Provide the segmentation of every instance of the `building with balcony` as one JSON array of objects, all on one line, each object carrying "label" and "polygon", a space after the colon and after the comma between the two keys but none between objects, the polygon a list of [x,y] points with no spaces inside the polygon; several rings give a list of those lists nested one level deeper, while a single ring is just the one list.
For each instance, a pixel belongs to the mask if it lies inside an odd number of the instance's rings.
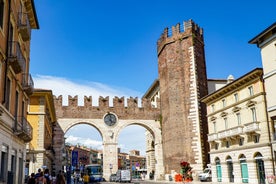
[{"label": "building with balcony", "polygon": [[200,99],[207,105],[208,129],[209,129],[208,140],[210,147],[210,160],[212,168],[212,175],[213,181],[225,183],[227,182],[240,183],[265,183],[265,179],[267,175],[272,175],[274,167],[273,162],[273,155],[270,143],[271,138],[269,129],[271,128],[267,117],[266,106],[266,102],[263,79],[263,69],[257,68],[233,81],[216,91]]},{"label": "building with balcony", "polygon": [[60,165],[60,163],[57,159],[61,156],[62,148],[58,149],[53,147],[56,142],[61,140],[55,139],[54,141],[54,136],[55,134],[54,129],[57,123],[56,118],[55,107],[54,107],[52,91],[50,90],[38,89],[34,89],[33,93],[30,97],[28,112],[27,118],[31,125],[33,129],[33,139],[27,145],[26,167],[29,171],[29,175],[32,173],[36,173],[39,168],[43,169],[48,168],[52,172],[56,172],[62,169]]},{"label": "building with balcony", "polygon": [[27,107],[29,99],[29,95],[33,93],[33,83],[31,75],[29,74],[30,54],[30,46],[31,30],[39,28],[36,12],[33,0],[0,0],[0,82],[0,159],[0,183],[22,183],[24,179],[24,162],[26,155],[26,144],[32,140],[33,136],[33,131],[27,119]]},{"label": "building with balcony", "polygon": [[[272,124],[271,130],[272,142],[274,157],[275,159],[276,153],[276,90],[275,86],[276,82],[276,22],[275,22],[270,26],[268,27],[263,31],[251,40],[248,43],[255,44],[260,48],[263,68],[264,71],[263,78],[265,84],[265,88],[267,101],[267,109],[269,120]],[[274,166],[276,164],[275,160],[274,162]]]}]

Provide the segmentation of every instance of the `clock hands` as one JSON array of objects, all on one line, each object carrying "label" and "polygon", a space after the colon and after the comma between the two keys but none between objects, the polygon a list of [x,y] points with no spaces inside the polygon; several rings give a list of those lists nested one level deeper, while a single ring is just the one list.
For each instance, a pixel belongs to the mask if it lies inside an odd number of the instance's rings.
[{"label": "clock hands", "polygon": [[107,113],[105,117],[104,116],[104,121],[107,125],[112,126],[112,125],[116,124],[117,120],[116,116],[115,115],[111,113]]}]

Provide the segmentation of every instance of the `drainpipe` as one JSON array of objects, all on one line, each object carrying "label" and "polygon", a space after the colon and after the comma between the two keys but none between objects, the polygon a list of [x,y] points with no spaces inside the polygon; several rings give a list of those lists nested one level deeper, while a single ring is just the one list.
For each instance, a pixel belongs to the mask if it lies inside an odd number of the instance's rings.
[{"label": "drainpipe", "polygon": [[9,0],[8,3],[8,20],[7,24],[8,24],[7,28],[8,28],[7,32],[6,43],[6,53],[5,51],[6,57],[4,63],[5,64],[4,77],[4,82],[3,95],[4,93],[3,97],[2,104],[4,104],[6,99],[6,87],[7,79],[8,63],[8,54],[9,54],[8,52],[9,48],[8,50],[9,43],[10,39],[9,41],[10,24],[10,20],[11,4],[11,0]]}]

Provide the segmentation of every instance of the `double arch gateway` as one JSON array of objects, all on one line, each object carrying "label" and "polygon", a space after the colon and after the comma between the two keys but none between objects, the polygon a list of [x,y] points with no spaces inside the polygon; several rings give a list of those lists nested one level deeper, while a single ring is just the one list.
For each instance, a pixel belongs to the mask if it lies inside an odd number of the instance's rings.
[{"label": "double arch gateway", "polygon": [[163,175],[162,170],[163,166],[162,149],[161,132],[160,128],[156,122],[152,122],[152,120],[119,120],[118,124],[114,125],[114,127],[109,127],[103,123],[103,119],[59,119],[60,126],[65,133],[72,127],[78,124],[87,124],[92,126],[96,128],[99,132],[102,137],[103,143],[103,172],[104,178],[109,178],[111,173],[110,166],[111,163],[115,172],[118,168],[118,159],[117,161],[118,155],[118,138],[121,131],[126,127],[130,125],[139,125],[147,129],[153,135],[155,144],[155,149],[156,167],[155,165],[156,176]]},{"label": "double arch gateway", "polygon": [[[122,109],[118,107],[117,108],[111,107],[106,108],[100,107],[95,108],[86,104],[86,102],[84,106],[78,106],[75,101],[78,97],[72,98],[69,95],[68,106],[62,106],[62,97],[56,98],[55,101],[55,106],[57,114],[57,120],[61,129],[65,133],[72,127],[79,124],[85,124],[90,125],[97,129],[100,134],[102,138],[103,144],[103,177],[108,180],[110,175],[112,171],[117,171],[118,167],[118,140],[120,132],[126,127],[132,125],[138,125],[143,127],[151,133],[154,141],[155,159],[155,165],[150,167],[155,168],[155,179],[162,179],[164,175],[163,156],[162,141],[160,121],[156,118],[160,117],[159,111],[158,109],[154,109],[150,106],[143,107],[133,106],[130,108],[125,107]],[[110,125],[105,121],[105,117],[110,114],[115,115],[117,120],[115,124]],[[112,170],[109,168],[112,163]],[[108,99],[104,101],[108,104]],[[99,102],[100,106],[103,106],[100,101]],[[132,105],[130,103],[128,100],[128,105]],[[119,101],[122,103],[123,100]],[[113,101],[113,105],[115,106]]]}]

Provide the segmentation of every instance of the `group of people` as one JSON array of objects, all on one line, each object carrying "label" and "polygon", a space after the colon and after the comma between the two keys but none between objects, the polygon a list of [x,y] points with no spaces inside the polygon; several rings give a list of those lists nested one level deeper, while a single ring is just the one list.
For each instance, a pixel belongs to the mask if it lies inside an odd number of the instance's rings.
[{"label": "group of people", "polygon": [[28,180],[27,184],[66,184],[64,173],[60,170],[56,177],[55,173],[52,173],[52,176],[49,172],[49,169],[45,169],[43,172],[41,169],[38,169],[38,171],[35,175],[35,173],[32,173]]}]

